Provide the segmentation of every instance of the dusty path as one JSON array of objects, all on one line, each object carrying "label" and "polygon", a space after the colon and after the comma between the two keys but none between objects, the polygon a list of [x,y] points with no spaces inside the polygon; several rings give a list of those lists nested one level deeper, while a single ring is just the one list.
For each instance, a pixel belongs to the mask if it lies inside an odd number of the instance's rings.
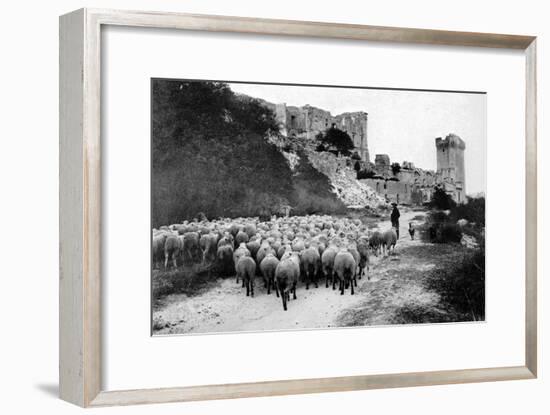
[{"label": "dusty path", "polygon": [[[358,281],[357,292],[352,296],[347,289],[344,295],[325,287],[324,280],[315,288],[306,289],[300,284],[297,291],[297,301],[290,300],[287,312],[283,311],[281,301],[273,292],[268,296],[261,278],[256,278],[255,298],[246,297],[244,290],[233,278],[220,279],[215,286],[202,294],[192,297],[181,294],[170,295],[162,299],[153,312],[153,320],[161,322],[161,327],[154,334],[279,330],[364,325],[378,325],[413,322],[419,317],[417,312],[411,320],[407,310],[415,311],[419,307],[430,312],[425,318],[445,321],[445,311],[438,308],[439,298],[437,294],[426,290],[422,281],[425,274],[448,259],[452,260],[456,254],[456,249],[442,244],[436,245],[425,243],[417,239],[411,240],[407,230],[408,222],[414,219],[420,223],[425,212],[402,211],[400,223],[400,238],[394,255],[383,258],[372,258],[368,281],[365,277]],[[391,227],[388,220],[377,225],[381,231]]]}]

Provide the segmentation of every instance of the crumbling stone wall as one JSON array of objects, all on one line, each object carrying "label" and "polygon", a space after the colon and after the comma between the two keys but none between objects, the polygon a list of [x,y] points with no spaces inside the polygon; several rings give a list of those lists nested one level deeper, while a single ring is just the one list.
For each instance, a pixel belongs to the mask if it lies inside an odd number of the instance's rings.
[{"label": "crumbling stone wall", "polygon": [[325,131],[333,125],[347,133],[351,138],[358,153],[365,162],[370,162],[368,147],[368,114],[362,111],[349,113],[345,113],[334,116],[328,111],[308,105],[302,107],[288,106],[284,103],[276,104],[265,102],[265,105],[271,108],[274,112],[281,129],[281,133],[290,137],[297,137],[306,138],[312,140],[321,132]]},{"label": "crumbling stone wall", "polygon": [[281,133],[287,137],[296,137],[312,140],[321,132],[325,131],[333,125],[349,134],[352,139],[356,150],[362,158],[358,161],[347,158],[341,158],[332,166],[324,166],[325,169],[331,170],[329,174],[335,174],[332,170],[345,168],[354,171],[357,162],[360,171],[373,173],[374,177],[361,180],[382,196],[388,201],[409,204],[420,204],[431,201],[435,186],[442,188],[457,202],[465,202],[465,181],[464,158],[465,143],[458,135],[450,134],[443,138],[439,137],[435,139],[437,158],[437,168],[436,172],[415,167],[414,163],[407,161],[401,162],[401,170],[395,175],[392,170],[390,157],[386,154],[377,154],[372,164],[368,148],[368,113],[360,111],[341,114],[334,116],[328,111],[308,105],[302,107],[288,106],[284,103],[274,104],[264,101],[265,105],[272,109],[281,128]]}]

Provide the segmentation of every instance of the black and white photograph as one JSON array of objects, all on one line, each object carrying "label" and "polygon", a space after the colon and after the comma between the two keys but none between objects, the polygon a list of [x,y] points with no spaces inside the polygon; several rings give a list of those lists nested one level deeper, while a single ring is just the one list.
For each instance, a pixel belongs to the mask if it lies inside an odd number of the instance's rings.
[{"label": "black and white photograph", "polygon": [[485,211],[487,152],[487,94],[482,91],[447,91],[393,88],[259,83],[206,80],[152,78],[151,83],[151,334],[163,335],[317,329],[435,323],[485,322]]}]

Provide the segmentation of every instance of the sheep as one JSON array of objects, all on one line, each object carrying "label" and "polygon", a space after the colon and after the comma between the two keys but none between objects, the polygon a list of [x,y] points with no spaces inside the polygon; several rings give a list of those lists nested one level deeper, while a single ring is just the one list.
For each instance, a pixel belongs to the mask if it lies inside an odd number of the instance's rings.
[{"label": "sheep", "polygon": [[293,299],[296,300],[296,287],[300,273],[299,256],[295,254],[289,254],[288,257],[280,261],[276,268],[275,274],[276,286],[276,292],[277,296],[281,295],[284,311],[287,311],[287,303],[290,299],[290,292],[293,292]]},{"label": "sheep", "polygon": [[349,247],[348,248],[348,253],[349,251],[352,255],[354,259],[356,266],[355,270],[354,271],[352,279],[352,283],[356,285],[357,287],[357,282],[356,278],[357,272],[357,268],[359,265],[361,257],[359,252],[355,246],[351,246]]},{"label": "sheep", "polygon": [[199,241],[199,245],[203,253],[202,264],[211,263],[215,260],[217,252],[217,235],[213,233],[211,233],[201,236]]},{"label": "sheep", "polygon": [[200,254],[199,238],[199,234],[196,232],[188,232],[183,235],[183,244],[182,248],[183,252],[183,262],[196,262]]},{"label": "sheep", "polygon": [[315,247],[310,247],[303,252],[301,258],[302,267],[304,271],[306,284],[306,290],[308,290],[310,282],[314,282],[316,288],[318,288],[318,283],[317,278],[320,267],[321,258],[318,249]]},{"label": "sheep", "polygon": [[[233,256],[233,260],[236,268],[239,261],[242,257],[249,257],[251,256],[250,251],[246,248],[246,244],[244,242],[234,251]],[[239,275],[237,271],[237,269],[235,269],[236,273],[236,283],[239,283]],[[243,281],[243,288],[244,286],[244,279]]]},{"label": "sheep", "polygon": [[279,249],[282,245],[282,241],[279,239],[277,239],[270,244],[272,248],[273,248],[275,252],[278,252]]},{"label": "sheep", "polygon": [[384,232],[382,236],[382,247],[384,255],[390,255],[391,252],[394,252],[396,243],[397,241],[397,235],[394,229],[393,228]]},{"label": "sheep", "polygon": [[378,255],[382,247],[382,244],[383,240],[382,235],[379,231],[375,231],[371,236],[369,239],[369,248],[373,250],[375,256],[379,256]]},{"label": "sheep", "polygon": [[299,238],[295,238],[295,239],[292,243],[292,250],[296,252],[300,252],[304,250],[305,249],[305,245],[304,240],[303,240]]},{"label": "sheep", "polygon": [[[333,284],[334,278],[333,274],[334,266],[334,260],[338,252],[337,246],[330,246],[326,249],[325,249],[321,257],[322,266],[322,270],[325,277],[325,287],[328,288],[329,284],[328,285],[329,278]],[[334,290],[334,283],[333,288]]]},{"label": "sheep", "polygon": [[292,251],[291,245],[287,244],[283,244],[277,251],[277,256],[280,260],[286,252]]},{"label": "sheep", "polygon": [[259,266],[264,279],[267,290],[267,294],[269,295],[271,291],[271,288],[275,286],[275,272],[278,265],[279,261],[276,256],[269,252],[261,262]]},{"label": "sheep", "polygon": [[250,251],[252,258],[256,259],[257,253],[261,246],[261,241],[258,239],[257,239],[249,241],[246,245],[248,250]]},{"label": "sheep", "polygon": [[183,224],[179,226],[178,225],[177,231],[179,235],[184,235],[185,233],[194,232],[198,232],[198,230],[199,230],[197,226],[193,224]]},{"label": "sheep", "polygon": [[233,223],[229,226],[228,231],[234,238],[235,238],[239,231],[240,231],[241,227],[240,225],[236,223]]},{"label": "sheep", "polygon": [[233,247],[229,245],[223,245],[218,247],[217,252],[217,260],[218,268],[223,275],[227,275],[228,273],[234,269],[233,254]]},{"label": "sheep", "polygon": [[164,259],[164,248],[165,242],[168,236],[169,235],[163,232],[157,234],[153,236],[152,246],[153,268],[160,268],[160,264],[162,264]]},{"label": "sheep", "polygon": [[172,259],[173,267],[177,269],[177,258],[179,254],[182,247],[180,240],[176,235],[170,234],[166,239],[164,246],[164,255],[165,259],[164,264],[164,269],[168,269],[168,265],[169,259]]},{"label": "sheep", "polygon": [[323,253],[326,248],[326,247],[325,243],[320,242],[319,244],[318,242],[317,248],[320,256],[322,256]]},{"label": "sheep", "polygon": [[[351,295],[354,295],[354,286],[353,281],[355,277],[355,272],[357,266],[352,254],[346,250],[341,250],[336,256],[334,260],[334,275],[339,281],[340,294],[343,295],[344,293],[344,289],[351,285]],[[335,277],[333,280],[333,290],[335,285]]]},{"label": "sheep", "polygon": [[234,247],[234,242],[233,237],[230,233],[226,233],[218,242],[217,246],[218,248],[225,245],[231,246],[232,250]]},{"label": "sheep", "polygon": [[256,225],[253,223],[246,223],[244,227],[244,232],[249,236],[247,237],[251,238],[256,235],[257,231]]},{"label": "sheep", "polygon": [[370,281],[370,277],[368,273],[370,260],[369,257],[369,250],[368,241],[364,239],[359,239],[357,246],[357,250],[359,253],[360,257],[358,265],[359,267],[359,273],[358,277],[360,280],[365,271],[365,267],[367,272],[367,277]]},{"label": "sheep", "polygon": [[249,242],[249,237],[247,233],[241,230],[240,230],[235,237],[235,240],[236,246],[240,246],[240,244],[244,242],[245,243]]},{"label": "sheep", "polygon": [[272,248],[268,242],[264,242],[261,246],[257,252],[256,257],[256,261],[259,265],[260,264],[267,254],[271,254],[276,255],[276,251]]},{"label": "sheep", "polygon": [[243,281],[243,286],[246,286],[246,296],[254,297],[254,283],[256,271],[256,264],[254,260],[249,256],[242,256],[238,261],[237,266],[236,264],[237,279],[240,277]]}]

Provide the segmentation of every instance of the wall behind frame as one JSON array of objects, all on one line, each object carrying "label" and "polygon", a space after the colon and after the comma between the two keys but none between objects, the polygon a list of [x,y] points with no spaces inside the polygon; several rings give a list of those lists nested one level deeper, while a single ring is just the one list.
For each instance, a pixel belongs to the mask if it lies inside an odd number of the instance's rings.
[{"label": "wall behind frame", "polygon": [[[459,3],[443,3],[434,1],[355,2],[351,0],[323,3],[310,0],[269,2],[208,0],[179,2],[164,0],[97,0],[93,2],[60,0],[54,3],[23,0],[4,5],[6,18],[1,27],[4,56],[1,70],[3,127],[0,156],[3,203],[1,208],[0,225],[5,237],[1,239],[3,258],[3,299],[0,305],[4,334],[0,364],[3,373],[1,383],[5,390],[0,406],[5,413],[39,412],[76,415],[81,410],[55,398],[57,381],[58,225],[57,217],[58,199],[58,121],[57,117],[58,77],[58,16],[81,6],[189,12],[401,26],[539,35],[539,137],[547,136],[546,110],[550,88],[544,74],[550,70],[550,30],[547,25],[544,3],[532,0],[510,3],[489,0],[482,3],[466,0]],[[448,414],[488,413],[511,414],[522,413],[545,414],[550,403],[547,391],[550,385],[545,375],[550,366],[544,354],[546,331],[541,331],[541,371],[539,380],[330,394],[169,405],[115,408],[89,411],[95,413],[126,414],[198,414],[257,413],[276,414],[303,411],[331,414],[344,410],[351,414],[364,414],[365,410],[391,414],[440,414],[442,409]],[[539,287],[541,329],[550,316],[545,300],[550,298],[547,285],[542,283]],[[543,178],[550,159],[547,145],[539,138],[539,177]],[[544,218],[540,218],[539,253],[543,253],[548,241],[549,229]],[[549,203],[548,192],[539,180],[539,213]],[[29,238],[27,228],[38,234],[32,250],[27,249]],[[539,274],[542,278],[544,265],[550,265],[544,255],[539,255]]]}]

